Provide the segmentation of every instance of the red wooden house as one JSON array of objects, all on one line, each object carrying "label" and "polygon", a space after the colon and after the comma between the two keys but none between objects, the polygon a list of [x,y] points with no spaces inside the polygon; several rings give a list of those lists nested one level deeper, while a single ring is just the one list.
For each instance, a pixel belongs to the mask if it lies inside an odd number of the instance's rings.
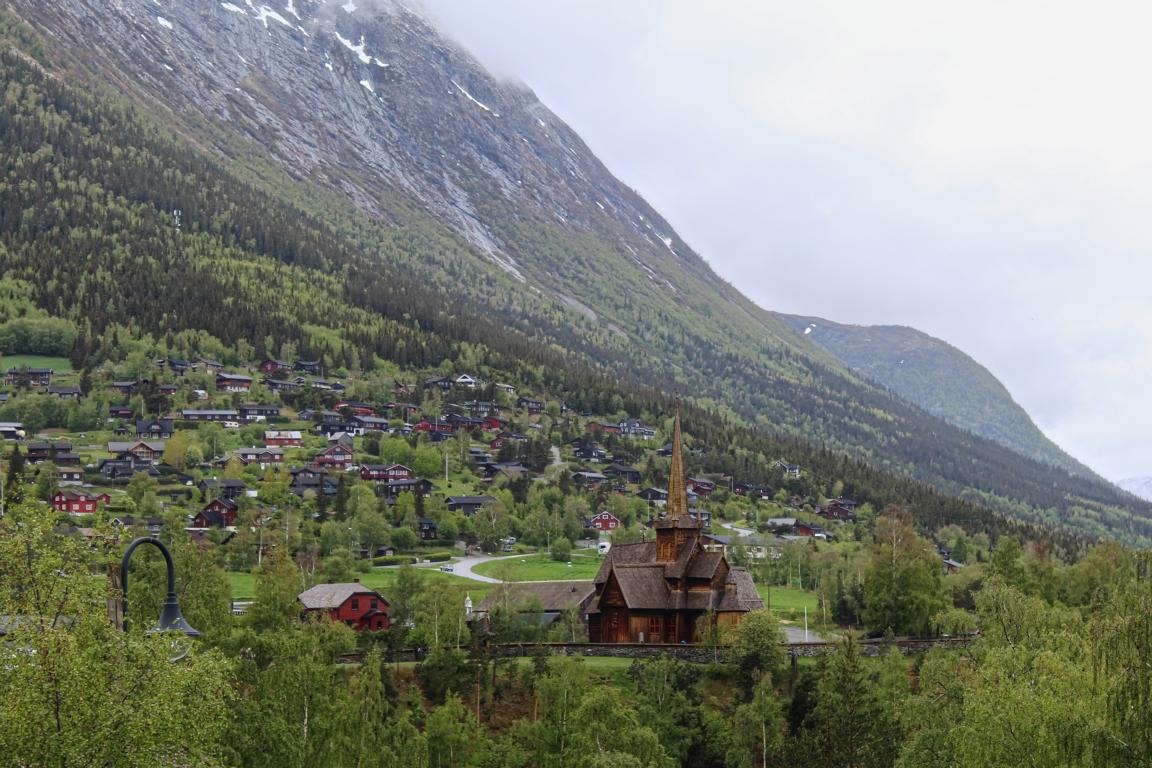
[{"label": "red wooden house", "polygon": [[316,455],[312,464],[318,468],[346,470],[353,465],[353,452],[351,447],[341,442],[336,442]]},{"label": "red wooden house", "polygon": [[423,419],[412,427],[414,432],[425,432],[447,434],[451,434],[454,428],[452,424],[438,419],[434,420]]},{"label": "red wooden house", "polygon": [[620,527],[620,520],[610,512],[604,511],[592,517],[591,522],[591,527],[602,532],[610,532]]},{"label": "red wooden house", "polygon": [[265,359],[260,363],[259,368],[260,372],[267,374],[271,374],[285,372],[291,372],[294,368],[293,363],[275,359]]},{"label": "red wooden house", "polygon": [[281,431],[270,430],[264,432],[264,442],[267,447],[298,447],[301,445],[302,437],[300,432],[295,430],[285,431]]},{"label": "red wooden house", "polygon": [[235,374],[230,374],[221,372],[216,374],[215,386],[218,391],[237,392],[244,392],[249,390],[252,385],[252,379],[250,376]]},{"label": "red wooden house", "polygon": [[212,527],[223,528],[230,527],[235,524],[238,508],[237,503],[231,499],[217,498],[208,503],[202,510],[195,515],[192,522],[192,528],[207,528]]},{"label": "red wooden house", "polygon": [[340,621],[357,631],[383,631],[389,628],[389,602],[377,592],[356,582],[351,583],[325,584],[317,585],[300,594],[297,599],[303,604],[306,616],[325,616],[334,621]]},{"label": "red wooden house", "polygon": [[588,433],[620,434],[621,430],[618,424],[608,424],[595,421],[592,421],[587,424],[586,429]]},{"label": "red wooden house", "polygon": [[71,491],[57,491],[52,497],[52,506],[57,511],[76,515],[91,514],[95,512],[99,504],[109,504],[110,496],[106,493],[93,494]]}]

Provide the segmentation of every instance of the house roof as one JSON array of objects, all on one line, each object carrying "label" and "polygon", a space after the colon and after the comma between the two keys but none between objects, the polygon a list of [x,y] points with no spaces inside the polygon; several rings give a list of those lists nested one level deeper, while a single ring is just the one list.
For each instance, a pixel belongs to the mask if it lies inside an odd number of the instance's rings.
[{"label": "house roof", "polygon": [[131,451],[139,445],[143,445],[151,450],[155,452],[162,452],[165,447],[165,441],[115,441],[107,443],[107,449],[109,453],[118,454]]},{"label": "house roof", "polygon": [[357,582],[349,583],[321,584],[314,586],[298,595],[298,598],[307,610],[318,610],[339,608],[346,600],[354,595],[363,594],[373,595],[388,603],[386,599],[377,592]]},{"label": "house roof", "polygon": [[529,604],[538,603],[542,612],[560,612],[574,608],[578,608],[594,595],[595,587],[593,581],[582,580],[576,581],[530,582],[510,582],[493,589],[478,605],[478,611],[490,611],[505,602],[510,606],[525,607]]},{"label": "house roof", "polygon": [[482,505],[495,500],[495,498],[490,496],[469,496],[447,497],[447,504],[459,504],[468,505],[477,504]]}]

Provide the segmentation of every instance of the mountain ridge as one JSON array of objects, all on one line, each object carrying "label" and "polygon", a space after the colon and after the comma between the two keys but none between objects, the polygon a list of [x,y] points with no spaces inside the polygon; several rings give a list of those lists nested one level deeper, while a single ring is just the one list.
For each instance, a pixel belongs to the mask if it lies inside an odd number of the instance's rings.
[{"label": "mountain ridge", "polygon": [[[177,183],[148,198],[128,180],[109,178],[122,193],[164,212],[181,207],[187,237],[223,234],[239,251],[227,268],[253,272],[249,254],[321,271],[349,305],[340,314],[381,327],[387,338],[353,328],[343,332],[344,342],[423,362],[437,345],[415,355],[417,340],[395,343],[413,322],[477,341],[503,327],[522,335],[514,348],[534,343],[585,362],[616,378],[691,394],[702,403],[764,430],[843,451],[882,469],[917,478],[950,494],[1037,519],[1073,518],[1087,504],[1096,517],[1149,514],[1104,484],[1024,461],[984,439],[961,432],[865,381],[716,275],[637,194],[616,180],[581,142],[547,143],[540,112],[530,103],[518,123],[527,135],[498,136],[527,90],[511,96],[419,19],[381,14],[355,23],[339,15],[315,51],[283,14],[265,5],[198,2],[162,5],[128,1],[113,8],[90,0],[69,0],[48,6],[26,0],[8,0],[51,51],[59,71],[94,90],[109,89],[149,112],[159,130],[175,129],[184,139],[186,184],[218,184],[204,164],[218,161],[252,187],[236,199],[276,198],[297,210],[300,221],[248,222],[242,212]],[[17,229],[8,232],[5,266],[43,285],[38,300],[53,310],[80,287],[71,271],[45,282],[43,246]],[[115,293],[105,299],[147,315],[160,331],[176,332],[198,320],[162,313]],[[261,334],[312,333],[308,324],[280,311],[281,329],[253,315]],[[372,133],[384,119],[413,127],[390,143]],[[330,124],[321,90],[355,130]],[[306,174],[292,162],[310,153],[325,160]],[[219,289],[235,304],[243,285],[232,278]],[[287,131],[290,159],[268,150]],[[222,339],[242,339],[238,325],[220,322]],[[504,265],[483,249],[483,241],[499,244]],[[292,127],[308,115],[315,133]],[[319,4],[296,3],[301,16]],[[35,207],[31,198],[10,204]],[[424,200],[412,190],[432,190]]]},{"label": "mountain ridge", "polygon": [[791,327],[825,349],[852,370],[890,390],[899,396],[956,426],[992,440],[1024,455],[1080,475],[1102,481],[1102,477],[1068,454],[1045,435],[999,380],[976,360],[951,344],[911,327],[898,325],[850,325],[812,316],[779,314]]}]

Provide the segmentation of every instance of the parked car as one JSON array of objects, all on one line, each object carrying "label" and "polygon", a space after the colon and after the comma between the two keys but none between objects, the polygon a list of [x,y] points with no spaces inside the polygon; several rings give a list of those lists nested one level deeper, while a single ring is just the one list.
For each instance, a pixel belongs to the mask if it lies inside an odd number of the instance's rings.
[{"label": "parked car", "polygon": [[449,573],[454,572],[454,566],[450,564],[444,564],[446,565],[441,565],[439,569],[440,571]]}]

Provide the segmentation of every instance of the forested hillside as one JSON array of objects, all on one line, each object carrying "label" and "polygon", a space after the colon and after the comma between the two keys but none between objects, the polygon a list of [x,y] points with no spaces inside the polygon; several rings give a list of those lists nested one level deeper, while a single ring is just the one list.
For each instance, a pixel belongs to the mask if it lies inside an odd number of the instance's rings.
[{"label": "forested hillside", "polygon": [[[44,30],[60,25],[52,45],[9,15],[4,18],[3,194],[0,198],[0,265],[6,275],[32,284],[34,305],[77,328],[72,363],[81,367],[98,363],[106,334],[116,332],[170,339],[184,329],[202,329],[237,349],[269,354],[288,341],[303,353],[370,370],[380,362],[425,369],[473,359],[547,391],[562,394],[576,407],[605,412],[612,398],[647,402],[679,391],[699,403],[692,428],[732,448],[734,462],[784,455],[860,484],[884,484],[970,519],[978,504],[1028,520],[1138,540],[1152,532],[1148,509],[1106,484],[1034,461],[948,424],[867,384],[724,284],[682,244],[652,246],[645,231],[624,236],[618,222],[573,229],[513,195],[486,196],[487,183],[473,176],[471,206],[520,267],[504,269],[449,217],[435,216],[426,199],[378,169],[357,178],[358,190],[371,189],[371,204],[349,206],[344,180],[316,171],[323,184],[302,178],[254,141],[252,131],[193,112],[174,120],[152,84],[130,81],[131,66],[113,78],[107,47],[140,12],[133,4],[101,18],[92,32],[93,46],[82,49],[66,41],[83,3],[44,4],[10,3]],[[392,49],[443,45],[419,18],[381,14],[364,27],[369,34],[387,34]],[[273,33],[236,38],[281,62],[298,54]],[[601,169],[600,183],[609,184],[660,229],[665,223]],[[266,109],[277,99],[265,74],[244,80]],[[230,16],[212,3],[195,5],[208,24]],[[401,81],[425,88],[426,71],[412,67]],[[651,244],[643,259],[627,255],[635,237]],[[474,115],[457,122],[477,141]],[[921,480],[936,490],[893,478],[890,473]],[[453,62],[468,58],[447,49],[440,52]],[[172,69],[193,64],[170,57]],[[197,73],[180,71],[180,85]]]},{"label": "forested hillside", "polygon": [[856,372],[949,423],[987,438],[1027,456],[1084,477],[1099,480],[1099,476],[1063,451],[1043,434],[1000,382],[985,368],[961,351],[944,342],[914,329],[900,326],[868,326],[846,325],[815,317],[780,315],[783,320]]}]

